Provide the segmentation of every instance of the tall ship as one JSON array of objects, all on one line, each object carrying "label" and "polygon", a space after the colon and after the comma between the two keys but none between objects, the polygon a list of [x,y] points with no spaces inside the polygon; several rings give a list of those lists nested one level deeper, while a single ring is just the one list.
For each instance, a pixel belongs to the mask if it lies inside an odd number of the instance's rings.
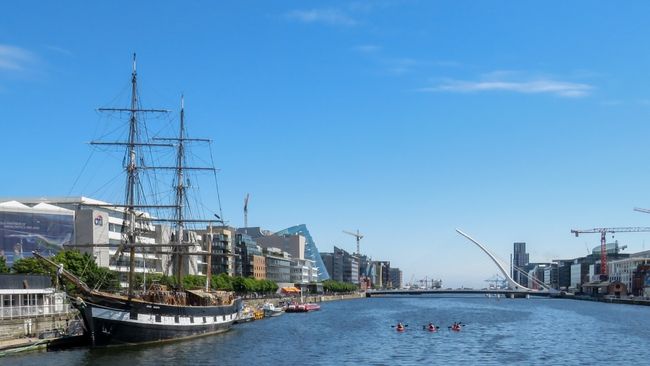
[{"label": "tall ship", "polygon": [[[123,204],[96,204],[100,207],[123,212],[122,233],[116,254],[128,259],[128,288],[114,293],[91,288],[72,273],[50,259],[37,253],[33,254],[57,270],[58,275],[75,286],[70,293],[73,305],[79,310],[85,327],[85,334],[92,346],[123,345],[169,341],[225,332],[238,318],[241,311],[242,301],[229,292],[210,290],[211,262],[213,255],[231,256],[227,253],[212,253],[212,225],[223,221],[215,214],[216,220],[192,217],[187,192],[189,185],[187,172],[197,170],[214,170],[214,167],[189,167],[186,162],[186,145],[195,142],[205,142],[210,140],[187,138],[185,127],[184,106],[181,98],[181,104],[178,133],[177,137],[147,138],[145,132],[144,115],[152,113],[168,113],[161,109],[143,109],[139,103],[135,53],[131,81],[130,107],[124,108],[103,108],[99,111],[115,112],[129,117],[124,141],[96,142],[92,144],[110,145],[125,150],[123,165],[126,176],[125,200]],[[136,253],[146,252],[169,257],[167,270],[174,275],[176,286],[170,288],[154,282],[148,287],[136,288]],[[147,203],[142,191],[140,174],[151,169],[167,170],[173,177],[173,201],[164,205]],[[187,269],[189,257],[198,255],[207,260],[207,271],[205,289],[182,289],[182,279]],[[145,227],[155,223],[165,226],[171,234],[164,243],[144,243],[139,238]],[[152,147],[172,151],[170,155],[175,162],[164,166],[153,166],[145,162]],[[203,242],[208,242],[207,249],[196,251],[198,235],[189,228],[203,225],[208,228],[203,234]],[[145,215],[142,211],[150,209],[168,213],[166,217]],[[78,243],[78,246],[108,246],[116,243]]]}]

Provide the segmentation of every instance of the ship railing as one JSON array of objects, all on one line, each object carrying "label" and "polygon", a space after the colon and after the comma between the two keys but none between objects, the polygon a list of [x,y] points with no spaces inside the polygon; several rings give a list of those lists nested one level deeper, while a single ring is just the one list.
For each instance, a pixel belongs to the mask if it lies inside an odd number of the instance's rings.
[{"label": "ship railing", "polygon": [[37,317],[47,317],[57,315],[65,315],[73,312],[74,310],[71,304],[65,303],[63,304],[41,305],[8,306],[0,306],[0,319],[4,320],[8,319],[23,318],[28,317],[32,318]]}]

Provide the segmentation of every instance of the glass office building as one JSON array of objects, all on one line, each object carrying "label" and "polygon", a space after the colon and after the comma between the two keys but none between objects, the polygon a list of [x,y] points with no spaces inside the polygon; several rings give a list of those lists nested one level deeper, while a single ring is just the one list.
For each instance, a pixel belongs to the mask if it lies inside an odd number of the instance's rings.
[{"label": "glass office building", "polygon": [[280,231],[274,234],[277,235],[292,235],[299,234],[305,237],[306,241],[305,246],[305,259],[313,260],[318,271],[318,281],[321,282],[330,279],[330,276],[324,264],[320,254],[316,245],[305,224],[294,226]]}]

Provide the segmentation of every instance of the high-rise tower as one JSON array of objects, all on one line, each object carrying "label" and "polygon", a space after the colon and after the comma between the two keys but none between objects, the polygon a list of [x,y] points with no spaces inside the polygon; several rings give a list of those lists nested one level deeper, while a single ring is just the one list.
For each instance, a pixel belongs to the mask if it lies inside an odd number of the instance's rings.
[{"label": "high-rise tower", "polygon": [[526,251],[526,242],[515,242],[513,246],[512,268],[511,271],[512,278],[518,283],[526,287],[528,281],[526,277],[521,272],[524,268],[529,262],[529,255]]}]

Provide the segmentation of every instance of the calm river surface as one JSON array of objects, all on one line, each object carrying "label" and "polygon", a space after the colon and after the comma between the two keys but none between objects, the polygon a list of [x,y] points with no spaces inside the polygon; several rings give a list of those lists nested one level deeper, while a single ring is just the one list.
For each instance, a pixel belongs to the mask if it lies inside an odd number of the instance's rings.
[{"label": "calm river surface", "polygon": [[[468,364],[473,365],[504,364],[573,365],[649,363],[650,357],[650,307],[555,299],[501,299],[478,297],[398,297],[364,299],[323,303],[321,311],[307,314],[285,314],[279,317],[238,325],[226,334],[162,345],[105,349],[79,349],[66,351],[26,353],[0,358],[1,365],[127,365],[376,365]],[[422,325],[431,321],[442,326],[437,334],[422,330]],[[455,321],[467,323],[461,332],[450,332],[446,327]],[[398,333],[390,326],[400,321],[410,325],[404,333]]]}]

